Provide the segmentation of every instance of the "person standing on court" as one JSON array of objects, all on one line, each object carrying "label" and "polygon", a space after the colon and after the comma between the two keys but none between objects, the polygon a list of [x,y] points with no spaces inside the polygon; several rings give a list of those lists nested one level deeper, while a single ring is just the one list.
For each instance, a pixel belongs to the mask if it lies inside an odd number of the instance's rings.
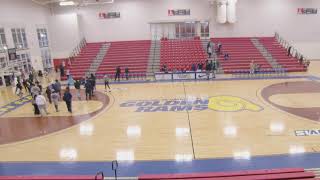
[{"label": "person standing on court", "polygon": [[34,113],[35,115],[39,115],[40,113],[38,106],[36,102],[37,95],[36,94],[31,96],[33,97],[32,101],[32,105],[34,106]]},{"label": "person standing on court", "polygon": [[90,80],[92,84],[92,96],[94,92],[95,89],[96,91],[96,78],[92,73],[90,76]]},{"label": "person standing on court", "polygon": [[40,94],[42,94],[43,87],[42,86],[39,81],[36,81],[36,85],[40,90]]},{"label": "person standing on court", "polygon": [[116,69],[115,82],[117,79],[117,77],[119,82],[120,80],[121,69],[119,65]]},{"label": "person standing on court", "polygon": [[72,94],[70,93],[70,89],[71,88],[67,87],[64,93],[63,99],[65,102],[67,106],[68,112],[72,113]]},{"label": "person standing on court", "polygon": [[23,95],[22,90],[22,86],[20,82],[21,81],[17,81],[15,93],[21,98]]},{"label": "person standing on court", "polygon": [[58,92],[60,97],[61,97],[61,84],[56,78],[55,82],[56,81],[54,85],[53,84],[53,89]]},{"label": "person standing on court", "polygon": [[89,79],[88,77],[85,84],[85,89],[86,99],[87,101],[89,96],[89,100],[91,100],[92,94],[91,95],[92,91],[92,84]]},{"label": "person standing on court", "polygon": [[31,84],[31,91],[30,89],[32,96],[37,95],[41,94],[39,93],[41,92],[39,87],[33,84]]},{"label": "person standing on court", "polygon": [[74,84],[74,86],[77,92],[77,97],[80,101],[81,99],[81,93],[80,95],[81,91],[81,84],[79,80],[76,80]]},{"label": "person standing on court", "polygon": [[57,91],[53,91],[51,94],[51,98],[55,108],[56,112],[59,112],[58,107],[59,102],[60,98],[59,93]]},{"label": "person standing on court", "polygon": [[49,85],[46,89],[46,94],[50,104],[52,103],[51,95],[52,91],[51,89],[51,85]]},{"label": "person standing on court", "polygon": [[42,95],[40,94],[41,95],[37,95],[36,98],[36,103],[39,109],[41,116],[43,116],[49,114],[47,110],[46,98]]},{"label": "person standing on court", "polygon": [[129,80],[129,68],[127,67],[126,66],[125,71],[126,80]]},{"label": "person standing on court", "polygon": [[109,78],[107,74],[106,73],[104,77],[105,91],[107,87],[109,88],[109,92],[111,92],[111,89],[109,85]]},{"label": "person standing on court", "polygon": [[24,78],[22,83],[24,87],[26,92],[29,92],[29,88],[28,85],[29,87],[27,80],[25,79]]}]

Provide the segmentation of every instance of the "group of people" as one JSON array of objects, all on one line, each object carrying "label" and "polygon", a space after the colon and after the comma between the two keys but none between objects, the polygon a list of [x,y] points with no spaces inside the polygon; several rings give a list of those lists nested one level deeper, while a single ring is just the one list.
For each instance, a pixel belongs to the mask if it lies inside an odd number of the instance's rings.
[{"label": "group of people", "polygon": [[[116,71],[115,78],[115,82],[118,78],[118,83],[120,81],[121,69],[121,67],[119,66],[117,66]],[[127,67],[125,67],[125,76],[126,80],[129,80],[129,68]]]},{"label": "group of people", "polygon": [[[60,97],[62,96],[61,91],[61,83],[57,80],[55,80],[55,82],[51,84],[44,90],[43,87],[36,77],[35,79],[32,71],[29,75],[29,78],[24,78],[21,83],[21,81],[19,77],[17,79],[16,87],[16,91],[15,91],[18,96],[22,97],[23,93],[23,86],[25,90],[25,92],[30,94],[32,98],[32,104],[34,108],[34,114],[44,116],[49,114],[49,113],[47,109],[48,105],[47,100],[51,104],[53,104],[56,111],[57,112],[59,112],[59,107],[58,109],[59,102],[61,99]],[[62,100],[66,102],[67,108],[70,113],[72,113],[72,104],[71,106],[72,98],[72,94],[70,93],[70,89],[68,86],[64,91]]]},{"label": "group of people", "polygon": [[214,43],[210,41],[209,41],[207,45],[207,53],[209,58],[211,58],[211,57],[215,52],[218,56],[219,55],[222,53],[222,45],[219,41],[217,44],[217,45]]}]

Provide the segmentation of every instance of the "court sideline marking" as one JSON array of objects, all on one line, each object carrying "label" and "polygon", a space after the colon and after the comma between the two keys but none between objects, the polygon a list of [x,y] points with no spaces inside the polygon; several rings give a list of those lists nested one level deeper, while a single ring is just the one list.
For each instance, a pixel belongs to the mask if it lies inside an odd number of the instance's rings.
[{"label": "court sideline marking", "polygon": [[[189,128],[190,136],[192,147],[193,155],[193,159],[196,159],[194,147],[192,132],[190,117],[188,108],[186,109],[187,113]],[[187,98],[185,84],[184,82],[182,83],[183,85],[185,100],[187,103]]]}]

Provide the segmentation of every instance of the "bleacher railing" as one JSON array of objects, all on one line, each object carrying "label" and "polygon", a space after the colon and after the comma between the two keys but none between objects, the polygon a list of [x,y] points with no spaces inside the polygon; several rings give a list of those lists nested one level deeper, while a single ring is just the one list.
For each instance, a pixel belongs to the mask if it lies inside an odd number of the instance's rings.
[{"label": "bleacher railing", "polygon": [[73,58],[79,54],[81,50],[86,44],[86,39],[84,38],[82,38],[75,48],[74,48],[69,57],[72,58]]},{"label": "bleacher railing", "polygon": [[[125,73],[121,73],[120,76],[120,81],[143,81],[147,80],[147,77],[146,72],[133,72],[128,74],[128,79]],[[105,73],[107,74],[109,79],[111,80],[109,81],[115,81],[115,73],[111,74],[112,73]],[[100,80],[103,80],[105,75],[106,74],[96,74],[96,78]]]},{"label": "bleacher railing", "polygon": [[257,71],[253,72],[255,73],[250,73],[250,70],[235,70],[232,72],[231,72],[233,77],[238,78],[262,78],[260,79],[267,78],[278,78],[287,76],[287,70],[284,68],[273,68],[271,69],[267,68],[265,69],[261,69]]},{"label": "bleacher railing", "polygon": [[289,47],[291,47],[291,49],[290,54],[294,57],[298,58],[296,59],[301,59],[302,57],[303,62],[309,61],[308,60],[308,59],[294,47],[291,45],[290,44],[290,43],[281,36],[280,35],[279,33],[275,32],[275,38],[280,44],[281,45],[288,50]]},{"label": "bleacher railing", "polygon": [[151,38],[153,40],[161,40],[165,39],[170,40],[192,40],[196,38],[205,39],[210,39],[209,34],[210,33],[204,33],[200,34],[194,33],[182,33],[178,34],[174,33],[163,33],[165,34],[158,33],[154,33]]}]

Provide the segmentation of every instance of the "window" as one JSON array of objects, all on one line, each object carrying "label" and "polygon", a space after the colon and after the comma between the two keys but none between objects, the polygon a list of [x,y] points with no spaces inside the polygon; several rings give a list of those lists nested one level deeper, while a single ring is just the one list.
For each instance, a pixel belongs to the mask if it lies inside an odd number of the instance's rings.
[{"label": "window", "polygon": [[201,37],[209,37],[209,22],[202,22],[201,25]]},{"label": "window", "polygon": [[193,22],[187,22],[185,23],[180,23],[176,24],[176,38],[187,38],[194,37],[195,35],[195,23]]},{"label": "window", "polygon": [[27,49],[28,47],[28,46],[25,30],[24,28],[14,28],[12,29],[11,29],[14,42],[15,46],[15,48],[20,49]]},{"label": "window", "polygon": [[42,49],[41,51],[41,55],[44,69],[48,69],[52,68],[51,55],[49,49]]},{"label": "window", "polygon": [[6,42],[5,33],[3,28],[0,28],[0,52],[4,51],[4,47],[7,46]]},{"label": "window", "polygon": [[37,29],[37,34],[39,42],[39,44],[40,48],[47,47],[48,47],[48,41],[47,30],[43,28],[41,29]]},{"label": "window", "polygon": [[30,54],[28,53],[24,53],[20,54],[17,54],[17,59],[13,62],[11,62],[12,66],[14,66],[14,69],[17,70],[21,70],[25,72],[29,72],[31,70],[30,66],[31,68],[31,63]]},{"label": "window", "polygon": [[0,68],[5,68],[6,66],[6,58],[4,57],[0,57]]}]

